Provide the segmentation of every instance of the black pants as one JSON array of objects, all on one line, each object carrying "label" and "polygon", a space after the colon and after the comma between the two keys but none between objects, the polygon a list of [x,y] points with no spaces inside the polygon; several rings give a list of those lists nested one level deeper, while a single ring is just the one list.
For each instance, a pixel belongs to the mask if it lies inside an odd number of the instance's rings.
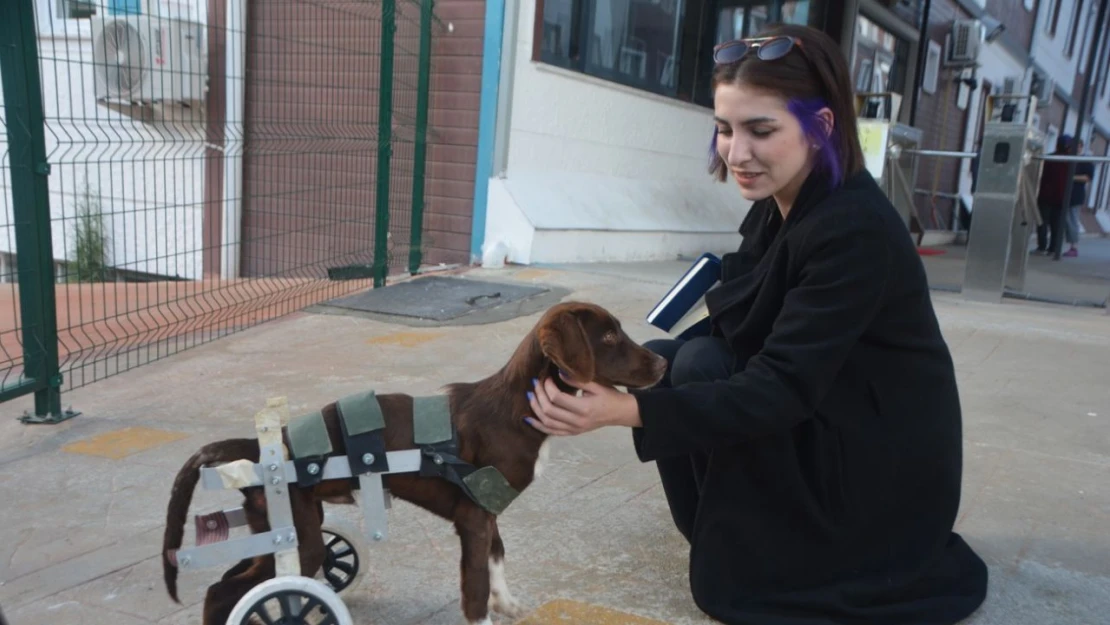
[{"label": "black pants", "polygon": [[1037,239],[1037,252],[1059,253],[1062,248],[1062,235],[1064,227],[1065,212],[1063,208],[1043,202],[1039,202],[1038,206],[1042,222],[1036,229]]},{"label": "black pants", "polygon": [[[686,341],[667,339],[658,339],[645,342],[645,347],[666,358],[669,364],[667,373],[658,386],[667,388],[692,382],[714,381],[730,377],[735,370],[735,356],[723,339],[716,337],[699,337]],[[677,529],[690,541],[700,495],[701,486],[708,464],[708,454],[695,453],[688,456],[659,458],[656,462],[667,501]]]}]

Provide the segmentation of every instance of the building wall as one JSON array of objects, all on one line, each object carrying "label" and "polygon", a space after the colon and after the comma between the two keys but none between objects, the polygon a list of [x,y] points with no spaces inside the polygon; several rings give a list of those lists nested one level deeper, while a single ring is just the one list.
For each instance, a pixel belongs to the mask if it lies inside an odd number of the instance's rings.
[{"label": "building wall", "polygon": [[1033,39],[1033,31],[1037,15],[1037,3],[1045,0],[986,0],[985,8],[988,13],[1003,22],[1006,26],[1006,33],[1017,46],[1028,51]]},{"label": "building wall", "polygon": [[[1079,55],[1068,56],[1066,48],[1066,34],[1071,22],[1070,17],[1077,0],[1039,0],[1037,25],[1034,31],[1032,54],[1037,66],[1054,79],[1059,90],[1066,94],[1072,94],[1076,85]],[[1054,8],[1059,2],[1060,12],[1055,36],[1049,33]]]},{"label": "building wall", "polygon": [[[924,148],[936,150],[959,150],[963,148],[969,113],[967,89],[955,84],[956,74],[942,65],[935,93],[922,92],[915,125],[923,130]],[[915,193],[915,203],[922,225],[928,229],[950,230],[957,205],[955,200],[938,194],[955,195],[959,189],[959,174],[964,164],[953,158],[920,157],[916,187],[930,193]],[[934,0],[929,18],[928,37],[943,47],[953,20],[967,18],[968,14],[952,0]]]},{"label": "building wall", "polygon": [[485,246],[504,245],[508,260],[520,263],[674,258],[676,254],[733,249],[739,240],[736,231],[749,205],[733,185],[713,182],[707,172],[707,151],[713,127],[710,109],[668,98],[532,60],[536,10],[535,0],[521,1],[515,26],[505,44],[515,46],[515,63],[501,71],[511,73],[511,118],[500,141],[508,141],[505,167],[490,180]]},{"label": "building wall", "polygon": [[481,83],[485,0],[436,0],[435,15],[443,22],[451,25],[451,29],[436,28],[433,41],[426,189],[426,205],[424,237],[424,263],[468,263],[471,239]]},{"label": "building wall", "polygon": [[[91,25],[89,19],[70,19],[58,14],[56,0],[35,0],[43,105],[47,120],[46,151],[52,167],[48,181],[54,260],[74,260],[78,210],[84,205],[103,213],[109,264],[126,271],[193,278],[201,277],[202,185],[204,162],[204,125],[193,121],[145,124],[96,103]],[[0,169],[0,253],[16,252],[6,132],[0,134],[0,151],[5,160]],[[107,0],[98,0],[98,15],[105,15]]]}]

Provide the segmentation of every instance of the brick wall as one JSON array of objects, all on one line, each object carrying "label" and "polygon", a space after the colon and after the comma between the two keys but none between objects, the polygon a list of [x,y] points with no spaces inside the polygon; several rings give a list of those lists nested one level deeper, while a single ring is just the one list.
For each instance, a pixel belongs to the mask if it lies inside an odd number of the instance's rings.
[{"label": "brick wall", "polygon": [[435,7],[436,15],[442,22],[454,26],[450,33],[445,27],[436,27],[432,48],[433,62],[431,81],[424,232],[424,263],[468,263],[470,249],[479,112],[485,2],[481,0],[437,0]]},{"label": "brick wall", "polygon": [[[935,94],[922,92],[915,125],[923,130],[924,149],[948,150],[962,150],[970,107],[962,111],[957,105],[959,86],[953,83],[954,74],[942,66]],[[960,161],[951,158],[919,157],[919,171],[916,188],[932,191],[935,183],[937,193],[957,193]],[[950,199],[915,194],[915,205],[922,224],[926,229],[947,229],[951,227],[956,202]],[[950,27],[952,20],[970,17],[952,0],[934,0],[929,19],[929,38],[943,46],[946,34]]]},{"label": "brick wall", "polygon": [[1033,29],[1035,24],[1039,1],[1034,1],[1032,10],[1025,9],[1025,0],[986,0],[986,10],[992,15],[1004,23],[1006,27],[1004,36],[1015,42],[1022,50],[1029,50],[1033,39]]}]

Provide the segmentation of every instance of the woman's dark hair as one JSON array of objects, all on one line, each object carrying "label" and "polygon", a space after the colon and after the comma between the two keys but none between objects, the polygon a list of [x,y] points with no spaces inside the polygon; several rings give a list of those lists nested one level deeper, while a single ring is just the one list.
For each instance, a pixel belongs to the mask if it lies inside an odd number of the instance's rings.
[{"label": "woman's dark hair", "polygon": [[[777,24],[761,32],[757,37],[788,36],[801,41],[801,49],[796,45],[785,57],[768,61],[760,60],[753,50],[739,61],[715,66],[712,78],[712,90],[723,84],[741,84],[778,95],[787,101],[789,110],[797,117],[809,141],[819,147],[815,167],[824,171],[835,187],[846,178],[864,169],[864,159],[858,135],[854,97],[848,66],[837,44],[826,34],[814,28],[799,25]],[[727,165],[716,152],[716,130],[710,148],[710,172],[719,182],[727,179]],[[834,126],[829,135],[817,114],[824,106],[833,112]]]}]

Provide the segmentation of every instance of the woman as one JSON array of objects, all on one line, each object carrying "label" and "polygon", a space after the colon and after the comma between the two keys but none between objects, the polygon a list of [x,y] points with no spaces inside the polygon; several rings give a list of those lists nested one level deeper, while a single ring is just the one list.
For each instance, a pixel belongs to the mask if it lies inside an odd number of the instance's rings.
[{"label": "woman", "polygon": [[648,344],[671,362],[667,378],[656,388],[628,393],[568,380],[583,391],[580,397],[560,391],[553,381],[542,382],[529,394],[534,415],[525,420],[548,435],[574,435],[607,425],[631,426],[635,449],[641,461],[655,460],[675,523],[691,545],[690,580],[694,601],[705,613],[722,622],[779,625],[866,623],[955,623],[976,610],[986,593],[987,568],[953,529],[960,498],[962,459],[961,411],[952,360],[935,316],[923,268],[905,225],[863,164],[847,67],[835,43],[816,29],[779,25],[759,39],[727,43],[715,49],[714,108],[717,127],[712,172],[721,181],[730,173],[743,196],[755,202],[740,228],[745,238],[738,251],[723,257],[722,284],[707,297],[714,325],[713,335],[684,342],[657,340]]},{"label": "woman", "polygon": [[[1036,230],[1037,242],[1036,254],[1057,255],[1062,247],[1061,237],[1066,225],[1067,217],[1064,207],[1064,195],[1067,179],[1068,163],[1059,161],[1046,161],[1042,167],[1041,179],[1037,198],[1041,221]],[[1076,153],[1071,135],[1062,135],[1058,138],[1054,155],[1072,155]]]},{"label": "woman", "polygon": [[[1069,250],[1063,253],[1062,257],[1077,257],[1080,237],[1080,213],[1087,201],[1087,185],[1093,180],[1094,172],[1094,166],[1092,162],[1080,162],[1075,164],[1075,172],[1073,185],[1066,216],[1066,238],[1069,245]],[[1076,156],[1085,154],[1085,143],[1079,139],[1075,152]]]}]

